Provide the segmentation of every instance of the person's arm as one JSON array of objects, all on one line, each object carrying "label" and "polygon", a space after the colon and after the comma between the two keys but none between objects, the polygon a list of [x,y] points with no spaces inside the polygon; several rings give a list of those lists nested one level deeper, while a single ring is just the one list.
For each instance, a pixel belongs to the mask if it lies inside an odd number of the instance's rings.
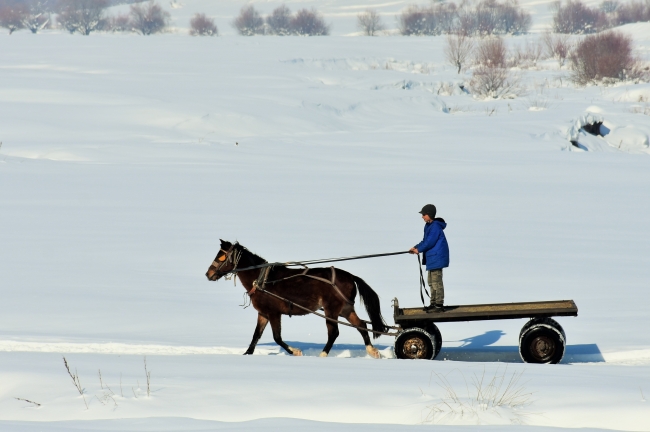
[{"label": "person's arm", "polygon": [[412,248],[416,250],[420,253],[424,253],[430,249],[434,247],[440,237],[442,230],[437,227],[432,227],[432,228],[425,237],[422,242],[421,242]]}]

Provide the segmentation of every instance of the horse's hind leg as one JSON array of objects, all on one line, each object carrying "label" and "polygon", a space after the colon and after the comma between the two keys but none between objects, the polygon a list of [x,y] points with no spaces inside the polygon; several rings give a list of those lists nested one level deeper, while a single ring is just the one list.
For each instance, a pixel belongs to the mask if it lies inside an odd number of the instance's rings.
[{"label": "horse's hind leg", "polygon": [[[328,331],[328,340],[323,350],[320,354],[320,357],[327,357],[333,345],[339,334],[338,324],[334,322],[327,320],[326,324]],[[338,317],[338,314],[333,314],[329,311],[325,309],[325,315],[330,318],[335,319]]]},{"label": "horse's hind leg", "polygon": [[[380,358],[379,352],[372,344],[368,332],[362,330],[358,330],[363,338],[367,353],[374,358]],[[367,328],[366,323],[361,320],[353,309],[346,314],[348,315],[343,315],[350,323],[358,327]],[[348,312],[344,310],[343,313]]]},{"label": "horse's hind leg", "polygon": [[269,319],[273,334],[274,341],[289,353],[295,356],[302,356],[302,351],[297,348],[293,348],[287,345],[281,338],[281,314],[271,315],[270,314]]},{"label": "horse's hind leg", "polygon": [[258,318],[257,323],[251,343],[244,355],[252,355],[257,344],[268,322],[267,318],[258,313]]}]

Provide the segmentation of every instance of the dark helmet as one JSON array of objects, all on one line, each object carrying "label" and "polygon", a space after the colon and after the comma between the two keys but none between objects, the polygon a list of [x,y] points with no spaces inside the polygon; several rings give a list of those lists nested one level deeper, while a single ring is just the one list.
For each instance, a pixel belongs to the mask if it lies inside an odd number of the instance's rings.
[{"label": "dark helmet", "polygon": [[419,213],[423,215],[427,215],[432,219],[434,219],[436,215],[436,207],[432,204],[426,204]]}]

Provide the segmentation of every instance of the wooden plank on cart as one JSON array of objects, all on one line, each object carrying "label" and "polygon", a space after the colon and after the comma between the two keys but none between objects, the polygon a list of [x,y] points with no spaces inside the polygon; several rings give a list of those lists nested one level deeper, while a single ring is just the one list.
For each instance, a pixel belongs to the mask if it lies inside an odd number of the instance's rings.
[{"label": "wooden plank on cart", "polygon": [[564,316],[577,316],[578,308],[573,300],[559,300],[553,301],[511,303],[446,306],[443,312],[427,312],[422,308],[402,308],[396,307],[394,311],[394,319],[396,324],[406,324],[412,321],[443,322],[487,320]]}]

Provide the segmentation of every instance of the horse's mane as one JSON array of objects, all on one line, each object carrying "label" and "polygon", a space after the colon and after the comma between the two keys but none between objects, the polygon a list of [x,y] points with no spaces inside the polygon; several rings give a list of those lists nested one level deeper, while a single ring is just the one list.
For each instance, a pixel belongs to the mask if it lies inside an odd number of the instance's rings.
[{"label": "horse's mane", "polygon": [[264,258],[254,253],[248,249],[244,246],[237,242],[234,244],[234,248],[242,253],[242,257],[246,257],[252,261],[253,265],[257,265],[265,263],[269,263]]}]

